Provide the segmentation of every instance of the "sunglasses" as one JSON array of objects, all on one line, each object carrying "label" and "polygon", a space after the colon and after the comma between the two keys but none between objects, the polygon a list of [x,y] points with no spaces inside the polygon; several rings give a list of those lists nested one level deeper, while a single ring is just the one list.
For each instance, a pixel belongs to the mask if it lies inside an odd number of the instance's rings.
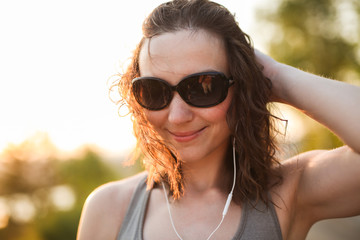
[{"label": "sunglasses", "polygon": [[166,108],[170,103],[173,97],[173,91],[177,91],[183,100],[188,104],[195,107],[204,108],[214,106],[224,101],[228,92],[228,88],[235,82],[222,73],[218,72],[203,72],[189,75],[182,79],[176,86],[172,86],[164,80],[153,77],[139,77],[132,80],[132,92],[137,102],[144,108],[151,110],[160,110]]}]

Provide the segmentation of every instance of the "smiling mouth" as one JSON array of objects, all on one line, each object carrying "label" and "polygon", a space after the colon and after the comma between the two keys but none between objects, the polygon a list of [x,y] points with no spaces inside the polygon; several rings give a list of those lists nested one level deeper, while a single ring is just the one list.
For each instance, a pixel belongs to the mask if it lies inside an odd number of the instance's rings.
[{"label": "smiling mouth", "polygon": [[205,127],[201,129],[196,131],[184,132],[173,132],[169,131],[170,134],[175,141],[180,142],[187,142],[191,141],[196,138],[203,132],[206,127]]}]

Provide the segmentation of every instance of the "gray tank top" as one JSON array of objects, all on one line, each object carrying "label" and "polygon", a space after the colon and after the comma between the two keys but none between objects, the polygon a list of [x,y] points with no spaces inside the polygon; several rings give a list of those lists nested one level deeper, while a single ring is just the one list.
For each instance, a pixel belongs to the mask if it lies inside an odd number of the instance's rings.
[{"label": "gray tank top", "polygon": [[[232,240],[282,240],[281,230],[273,204],[270,204],[268,209],[265,204],[259,201],[255,209],[249,203],[245,203],[242,212],[242,217],[237,231]],[[128,209],[122,224],[122,226],[118,235],[117,240],[143,240],[142,234],[144,221],[148,199],[149,199],[150,191],[146,191],[146,181],[144,178],[137,187],[133,195]]]}]

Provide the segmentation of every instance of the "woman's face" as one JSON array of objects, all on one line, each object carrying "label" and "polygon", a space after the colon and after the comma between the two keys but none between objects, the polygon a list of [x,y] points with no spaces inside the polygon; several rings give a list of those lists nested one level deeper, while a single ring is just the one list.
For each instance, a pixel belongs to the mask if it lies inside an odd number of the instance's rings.
[{"label": "woman's face", "polygon": [[[209,161],[224,158],[229,141],[230,132],[226,120],[226,116],[232,97],[232,88],[230,87],[227,97],[224,101],[215,106],[207,108],[199,108],[188,105],[175,91],[173,97],[169,106],[161,110],[155,111],[144,109],[145,114],[148,120],[162,138],[176,149],[182,161],[190,163],[196,161]],[[208,71],[215,71],[224,73],[229,78],[229,73],[227,59],[223,41],[217,36],[202,30],[197,31],[183,30],[177,32],[162,34],[145,41],[140,53],[139,63],[140,65],[140,75],[160,78],[166,81],[173,86],[177,85],[180,80],[191,74]]]}]

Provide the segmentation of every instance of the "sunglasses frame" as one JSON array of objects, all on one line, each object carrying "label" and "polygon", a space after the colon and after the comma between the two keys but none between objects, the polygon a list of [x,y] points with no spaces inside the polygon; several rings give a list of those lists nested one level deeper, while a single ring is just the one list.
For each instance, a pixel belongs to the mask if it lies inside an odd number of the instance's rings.
[{"label": "sunglasses frame", "polygon": [[[189,105],[195,107],[202,108],[206,108],[214,106],[219,104],[224,101],[227,96],[229,87],[233,85],[234,84],[234,80],[230,78],[226,77],[225,73],[213,71],[209,71],[207,72],[201,72],[188,75],[181,79],[177,85],[173,86],[171,85],[166,81],[160,78],[154,77],[138,77],[133,79],[132,82],[132,93],[139,105],[146,109],[155,111],[164,109],[165,108],[170,104],[173,98],[174,93],[172,92],[176,91],[185,102]],[[221,94],[221,97],[217,102],[201,106],[198,106],[182,96],[181,89],[179,89],[179,87],[183,81],[193,77],[202,76],[204,75],[219,76],[223,79],[224,79],[224,90]],[[139,100],[133,89],[134,87],[134,83],[142,80],[153,80],[158,81],[164,84],[172,91],[169,92],[171,92],[169,96],[167,96],[169,100],[164,106],[155,108],[150,107],[143,104]]]}]

